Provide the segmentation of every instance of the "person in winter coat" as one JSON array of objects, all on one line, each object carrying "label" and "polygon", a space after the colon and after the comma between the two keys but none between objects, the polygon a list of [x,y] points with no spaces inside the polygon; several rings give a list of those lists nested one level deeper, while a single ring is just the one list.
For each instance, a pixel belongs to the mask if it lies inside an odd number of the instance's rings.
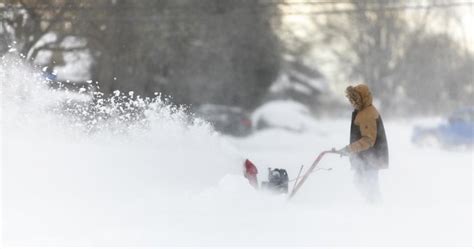
[{"label": "person in winter coat", "polygon": [[372,103],[372,95],[367,85],[363,84],[353,86],[346,87],[346,96],[354,109],[352,115],[350,133],[350,144],[339,150],[339,153],[350,157],[351,168],[354,170],[354,178],[356,186],[367,201],[372,203],[380,200],[380,194],[378,178],[378,171],[381,169],[387,169],[389,162],[388,146],[382,118],[377,110]]}]

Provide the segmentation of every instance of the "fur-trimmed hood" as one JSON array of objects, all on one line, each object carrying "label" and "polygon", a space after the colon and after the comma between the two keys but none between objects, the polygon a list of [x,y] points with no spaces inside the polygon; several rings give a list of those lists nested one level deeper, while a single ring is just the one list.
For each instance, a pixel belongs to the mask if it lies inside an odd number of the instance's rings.
[{"label": "fur-trimmed hood", "polygon": [[346,97],[352,102],[356,110],[362,110],[367,107],[372,105],[372,95],[369,88],[366,84],[361,84],[354,86],[350,86],[346,88]]}]

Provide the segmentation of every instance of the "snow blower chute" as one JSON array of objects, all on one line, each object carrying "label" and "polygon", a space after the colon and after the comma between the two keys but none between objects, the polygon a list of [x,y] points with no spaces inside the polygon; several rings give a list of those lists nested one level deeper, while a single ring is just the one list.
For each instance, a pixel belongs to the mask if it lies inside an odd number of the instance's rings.
[{"label": "snow blower chute", "polygon": [[281,169],[275,168],[276,169],[268,168],[268,181],[264,182],[262,182],[262,189],[263,189],[271,191],[278,193],[283,193],[287,194],[288,192],[288,184],[289,180],[287,172],[285,169]]}]

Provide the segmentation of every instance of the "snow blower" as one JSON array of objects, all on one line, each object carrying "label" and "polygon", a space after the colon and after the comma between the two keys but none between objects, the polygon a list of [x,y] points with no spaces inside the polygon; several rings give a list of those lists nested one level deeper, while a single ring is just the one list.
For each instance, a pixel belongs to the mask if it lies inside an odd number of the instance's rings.
[{"label": "snow blower", "polygon": [[[291,199],[297,192],[308,178],[310,174],[318,170],[331,170],[331,168],[322,168],[317,166],[324,155],[330,153],[341,154],[334,149],[331,150],[321,152],[308,170],[300,177],[303,167],[302,165],[300,169],[298,175],[295,179],[289,180],[288,174],[285,169],[275,168],[268,168],[268,181],[263,181],[261,187],[262,189],[270,191],[274,193],[282,194],[280,193],[288,194],[289,190],[288,186],[289,182],[295,181],[294,186],[288,198]],[[250,184],[258,190],[258,186],[257,175],[258,171],[254,164],[250,160],[246,159],[244,163],[245,171],[244,176],[248,179]]]}]

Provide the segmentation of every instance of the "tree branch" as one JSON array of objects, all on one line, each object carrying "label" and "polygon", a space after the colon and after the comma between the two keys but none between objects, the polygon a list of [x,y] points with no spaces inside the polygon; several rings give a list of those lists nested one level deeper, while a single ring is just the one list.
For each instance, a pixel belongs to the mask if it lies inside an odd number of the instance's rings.
[{"label": "tree branch", "polygon": [[[29,58],[34,58],[33,54],[34,55],[37,55],[37,51],[36,53],[33,48],[42,37],[46,34],[51,31],[54,26],[59,22],[68,8],[72,5],[72,1],[69,0],[63,5],[54,17],[50,21],[48,26],[43,30],[42,30],[40,26],[39,27],[39,31],[37,36],[30,42],[28,42],[28,53],[25,55]],[[39,26],[41,21],[37,22]],[[31,54],[30,57],[26,55]],[[32,49],[33,49],[34,50],[30,51]]]},{"label": "tree branch", "polygon": [[54,46],[43,46],[37,49],[38,52],[41,51],[47,50],[52,51],[69,52],[74,52],[84,50],[89,48],[86,46],[82,46],[66,48],[62,47]]}]

